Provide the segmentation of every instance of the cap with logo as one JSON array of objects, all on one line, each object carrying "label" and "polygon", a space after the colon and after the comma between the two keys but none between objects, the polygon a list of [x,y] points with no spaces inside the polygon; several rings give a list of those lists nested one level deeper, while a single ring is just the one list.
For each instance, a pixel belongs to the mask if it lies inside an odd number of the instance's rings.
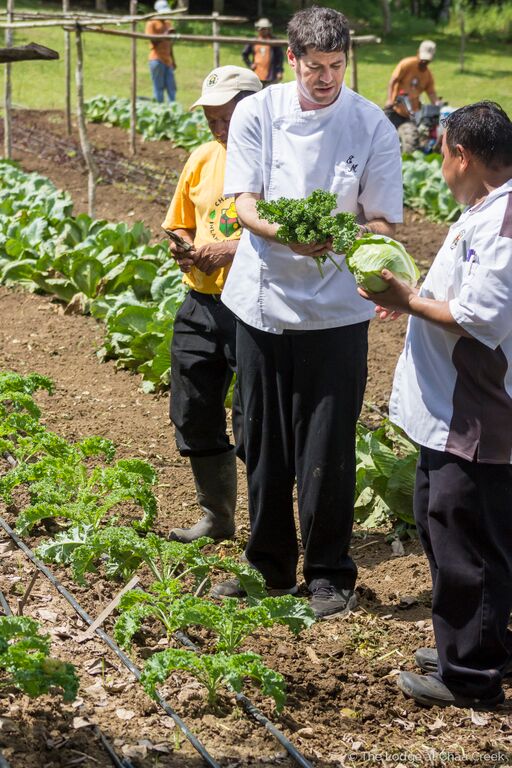
[{"label": "cap with logo", "polygon": [[434,58],[436,51],[436,43],[430,40],[422,41],[419,47],[418,54],[419,59],[423,61],[430,61]]},{"label": "cap with logo", "polygon": [[158,13],[167,13],[171,11],[171,8],[167,0],[157,0],[154,4],[154,10]]},{"label": "cap with logo", "polygon": [[267,18],[261,18],[256,21],[254,25],[256,29],[271,29],[272,27],[272,22]]},{"label": "cap with logo", "polygon": [[201,97],[191,106],[191,109],[200,106],[220,106],[229,102],[242,91],[251,91],[256,92],[262,89],[262,85],[255,73],[248,69],[232,65],[225,65],[212,70],[203,82]]}]

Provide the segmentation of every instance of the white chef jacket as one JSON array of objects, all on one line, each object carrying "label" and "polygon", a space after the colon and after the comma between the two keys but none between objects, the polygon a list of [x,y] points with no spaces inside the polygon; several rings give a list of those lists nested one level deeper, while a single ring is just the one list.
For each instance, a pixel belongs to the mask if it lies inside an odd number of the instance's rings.
[{"label": "white chef jacket", "polygon": [[[296,82],[272,86],[239,102],[231,121],[228,141],[225,186],[225,195],[247,192],[259,193],[267,200],[283,197],[304,198],[317,189],[335,192],[338,202],[336,210],[355,213],[360,223],[380,216],[391,223],[401,222],[403,209],[400,149],[396,131],[381,109],[344,85],[338,99],[330,106],[316,110],[302,111],[298,99]],[[253,327],[273,333],[281,333],[286,329],[312,330],[336,327],[365,321],[373,317],[373,309],[357,293],[354,278],[343,263],[344,256],[332,255],[344,267],[341,273],[327,260],[323,266],[323,278],[313,258],[295,254],[289,247],[261,238],[244,229],[222,296],[222,301],[242,320]]]},{"label": "white chef jacket", "polygon": [[419,318],[410,317],[404,348],[396,370],[390,404],[390,416],[393,422],[401,426],[414,441],[429,448],[454,454],[468,460],[495,464],[512,463],[512,179],[488,195],[480,205],[467,209],[450,229],[420,291],[420,295],[449,303],[450,312],[457,323],[471,335],[471,339],[458,336]]}]

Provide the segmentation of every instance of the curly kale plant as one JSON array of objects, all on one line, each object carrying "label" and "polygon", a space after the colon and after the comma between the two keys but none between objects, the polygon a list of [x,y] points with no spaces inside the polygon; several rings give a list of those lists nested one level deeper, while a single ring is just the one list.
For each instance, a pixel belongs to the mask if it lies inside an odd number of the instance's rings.
[{"label": "curly kale plant", "polygon": [[[278,223],[277,238],[285,243],[320,243],[332,239],[332,250],[338,253],[346,253],[356,240],[359,228],[353,213],[341,212],[331,215],[332,210],[336,207],[337,199],[336,194],[317,189],[308,198],[298,199],[280,198],[268,201],[262,200],[257,201],[256,206],[259,217],[271,223]],[[322,275],[321,265],[328,257],[337,268],[341,269],[330,254],[327,252],[316,259],[318,267]]]}]

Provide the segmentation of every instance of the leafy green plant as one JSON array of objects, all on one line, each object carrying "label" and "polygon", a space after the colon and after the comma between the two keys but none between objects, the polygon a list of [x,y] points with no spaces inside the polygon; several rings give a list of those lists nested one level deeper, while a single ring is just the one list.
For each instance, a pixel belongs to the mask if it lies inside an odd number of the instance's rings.
[{"label": "leafy green plant", "polygon": [[[204,537],[187,544],[176,541],[169,541],[150,532],[143,538],[132,528],[124,526],[110,526],[94,532],[73,553],[71,560],[74,578],[80,583],[85,583],[85,574],[96,570],[96,563],[102,561],[107,577],[128,579],[144,562],[158,583],[169,584],[178,578],[182,579],[191,574],[197,583],[205,578],[209,570],[208,558],[202,550],[208,544],[212,543],[211,539]],[[44,549],[46,557],[49,550]]]},{"label": "leafy green plant", "polygon": [[212,632],[216,637],[216,650],[231,654],[235,652],[246,638],[256,629],[262,627],[270,627],[275,624],[286,625],[295,635],[315,622],[314,614],[305,602],[290,595],[273,598],[268,596],[256,604],[248,607],[241,606],[238,600],[231,598],[224,599],[220,605],[192,595],[179,595],[179,585],[175,582],[153,585],[149,592],[134,590],[123,596],[120,603],[121,614],[116,623],[115,630],[115,637],[121,645],[128,647],[135,633],[139,631],[144,620],[150,617],[156,618],[164,626],[166,633],[170,636],[177,630],[193,626],[200,626]]},{"label": "leafy green plant", "polygon": [[348,268],[353,274],[357,284],[370,292],[381,292],[386,290],[388,284],[380,277],[383,268],[390,270],[397,278],[415,287],[420,273],[413,259],[407,252],[401,243],[383,235],[367,234],[355,241],[346,256],[346,263]]},{"label": "leafy green plant", "polygon": [[413,443],[388,421],[384,421],[383,425],[375,430],[368,430],[360,422],[357,426],[356,453],[356,487],[355,518],[365,529],[391,523],[395,524],[400,521],[412,526],[414,522],[412,507],[418,451],[417,446]]},{"label": "leafy green plant", "polygon": [[58,660],[49,656],[50,642],[48,635],[41,635],[38,623],[29,617],[5,616],[0,618],[0,683],[3,688],[13,686],[32,697],[48,693],[54,688],[60,688],[65,701],[72,701],[76,698],[79,682],[73,665]]},{"label": "leafy green plant", "polygon": [[404,196],[405,205],[420,211],[429,218],[436,221],[445,222],[456,221],[463,207],[453,197],[442,175],[441,169],[442,157],[435,153],[426,155],[418,150],[411,154],[404,154],[402,158],[402,165]]},{"label": "leafy green plant", "polygon": [[260,685],[263,694],[273,698],[278,712],[283,708],[285,701],[285,687],[284,678],[277,672],[266,667],[258,655],[250,652],[231,655],[220,653],[209,655],[198,655],[192,651],[172,649],[154,654],[145,664],[141,678],[142,685],[148,694],[155,699],[157,692],[157,686],[164,683],[173,671],[181,670],[190,674],[206,687],[209,705],[215,706],[220,688],[227,687],[240,693],[247,677]]},{"label": "leafy green plant", "polygon": [[[279,198],[275,200],[258,200],[256,206],[259,217],[273,223],[279,224],[276,237],[285,243],[306,243],[323,242],[332,238],[332,250],[339,253],[345,253],[352,245],[356,238],[359,228],[353,213],[341,212],[331,215],[332,210],[338,205],[336,195],[319,189],[306,198],[300,199]],[[328,257],[338,269],[341,269],[328,251],[315,260],[322,275],[322,265]]]},{"label": "leafy green plant", "polygon": [[[136,106],[136,130],[147,140],[171,140],[174,145],[191,151],[212,138],[207,122],[201,110],[191,112],[186,110],[177,102],[165,104],[160,104],[146,100],[138,100]],[[102,122],[128,129],[130,125],[130,100],[126,98],[108,97],[100,95],[87,101],[85,107],[87,119],[93,122]]]}]

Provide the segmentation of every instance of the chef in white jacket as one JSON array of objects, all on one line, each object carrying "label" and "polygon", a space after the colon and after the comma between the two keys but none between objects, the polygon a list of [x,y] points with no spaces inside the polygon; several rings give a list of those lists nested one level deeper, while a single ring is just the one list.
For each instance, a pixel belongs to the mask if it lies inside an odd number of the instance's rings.
[{"label": "chef in white jacket", "polygon": [[[312,7],[296,13],[289,23],[288,61],[296,76],[295,82],[270,87],[240,103],[231,121],[224,193],[236,195],[237,212],[244,231],[221,299],[237,316],[237,366],[244,418],[244,451],[248,476],[251,533],[245,553],[250,563],[262,573],[272,593],[296,592],[298,548],[293,509],[293,489],[296,480],[301,534],[304,551],[304,577],[311,593],[311,605],[319,619],[341,614],[353,606],[357,569],[348,552],[352,527],[355,478],[355,426],[361,408],[367,373],[367,332],[372,310],[357,292],[354,280],[346,267],[340,272],[328,261],[321,275],[313,258],[326,251],[326,243],[283,245],[276,240],[277,226],[259,219],[256,209],[257,199],[305,198],[318,188],[337,194],[337,210],[355,213],[363,231],[393,235],[396,222],[402,221],[402,189],[400,151],[396,132],[379,107],[347,88],[344,82],[350,38],[348,21],[343,14],[328,8]],[[241,594],[237,582],[224,582],[214,591],[218,595]]]}]

